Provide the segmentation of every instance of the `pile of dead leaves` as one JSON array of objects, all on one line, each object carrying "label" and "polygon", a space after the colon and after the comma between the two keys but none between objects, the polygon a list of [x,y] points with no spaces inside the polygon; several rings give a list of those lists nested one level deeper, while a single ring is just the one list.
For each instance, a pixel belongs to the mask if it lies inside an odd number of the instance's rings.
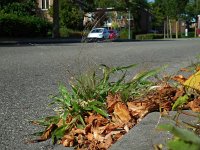
[{"label": "pile of dead leaves", "polygon": [[[173,87],[166,83],[161,85],[157,86],[150,91],[146,96],[135,99],[131,99],[125,103],[122,99],[119,93],[111,94],[111,93],[107,96],[106,101],[107,111],[110,115],[106,118],[97,113],[89,112],[84,115],[85,128],[78,128],[77,126],[73,126],[68,130],[64,134],[57,143],[61,144],[67,147],[74,147],[77,149],[88,149],[92,150],[103,149],[107,149],[114,143],[118,140],[140,121],[149,113],[154,111],[167,112],[173,109],[191,109],[196,112],[200,112],[200,98],[198,94],[191,93],[184,87],[186,86]],[[68,124],[73,120],[73,116],[68,116],[65,123],[61,118],[57,124],[51,124],[42,135],[39,139],[33,141],[36,142],[43,141],[51,138],[51,133],[57,128],[64,124]],[[182,76],[176,76],[172,79],[174,80],[184,85],[184,84],[187,79]]]}]

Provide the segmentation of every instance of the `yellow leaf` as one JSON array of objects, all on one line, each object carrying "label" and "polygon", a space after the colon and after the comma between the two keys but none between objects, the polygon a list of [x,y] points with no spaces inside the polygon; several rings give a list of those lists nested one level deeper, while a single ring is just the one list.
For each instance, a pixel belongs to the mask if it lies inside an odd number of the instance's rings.
[{"label": "yellow leaf", "polygon": [[184,85],[193,89],[200,91],[200,71],[199,71],[193,75],[187,80],[184,82]]}]

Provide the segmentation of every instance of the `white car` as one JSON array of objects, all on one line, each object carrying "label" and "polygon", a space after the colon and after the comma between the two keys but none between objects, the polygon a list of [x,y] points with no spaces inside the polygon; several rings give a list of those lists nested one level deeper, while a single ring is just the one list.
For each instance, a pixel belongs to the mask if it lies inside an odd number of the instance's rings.
[{"label": "white car", "polygon": [[93,28],[89,34],[88,34],[87,38],[90,39],[108,39],[110,34],[106,28],[94,28],[94,30]]}]

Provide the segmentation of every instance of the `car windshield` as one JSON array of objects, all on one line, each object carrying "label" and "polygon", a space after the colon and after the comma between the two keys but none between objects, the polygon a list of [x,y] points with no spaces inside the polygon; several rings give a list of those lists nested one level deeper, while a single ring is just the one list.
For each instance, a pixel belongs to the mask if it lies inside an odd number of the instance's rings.
[{"label": "car windshield", "polygon": [[103,31],[103,29],[94,29],[90,32],[93,33],[102,33]]}]

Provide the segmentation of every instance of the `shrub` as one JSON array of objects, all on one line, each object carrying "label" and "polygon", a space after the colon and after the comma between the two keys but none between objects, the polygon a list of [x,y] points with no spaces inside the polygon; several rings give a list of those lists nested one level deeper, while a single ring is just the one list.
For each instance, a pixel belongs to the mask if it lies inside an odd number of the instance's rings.
[{"label": "shrub", "polygon": [[122,29],[120,32],[120,39],[128,39],[128,29]]},{"label": "shrub", "polygon": [[20,16],[28,16],[37,14],[35,12],[35,4],[34,0],[28,0],[22,3],[23,2],[16,2],[10,3],[3,7],[2,6],[2,10],[6,13],[13,14]]},{"label": "shrub", "polygon": [[14,14],[8,14],[2,13],[0,16],[0,36],[5,37],[29,37],[46,36],[48,32],[48,31],[51,27],[51,24],[45,20],[38,17],[30,16],[18,16]]},{"label": "shrub", "polygon": [[136,40],[147,40],[158,39],[162,39],[163,38],[163,34],[139,34],[141,35],[136,35]]},{"label": "shrub", "polygon": [[188,32],[188,36],[186,37],[185,34],[186,33],[181,33],[181,37],[186,38],[192,38],[195,37],[195,32]]},{"label": "shrub", "polygon": [[70,29],[63,27],[60,28],[60,33],[61,37],[65,37],[76,38],[82,38],[83,34],[81,31],[78,31]]}]

